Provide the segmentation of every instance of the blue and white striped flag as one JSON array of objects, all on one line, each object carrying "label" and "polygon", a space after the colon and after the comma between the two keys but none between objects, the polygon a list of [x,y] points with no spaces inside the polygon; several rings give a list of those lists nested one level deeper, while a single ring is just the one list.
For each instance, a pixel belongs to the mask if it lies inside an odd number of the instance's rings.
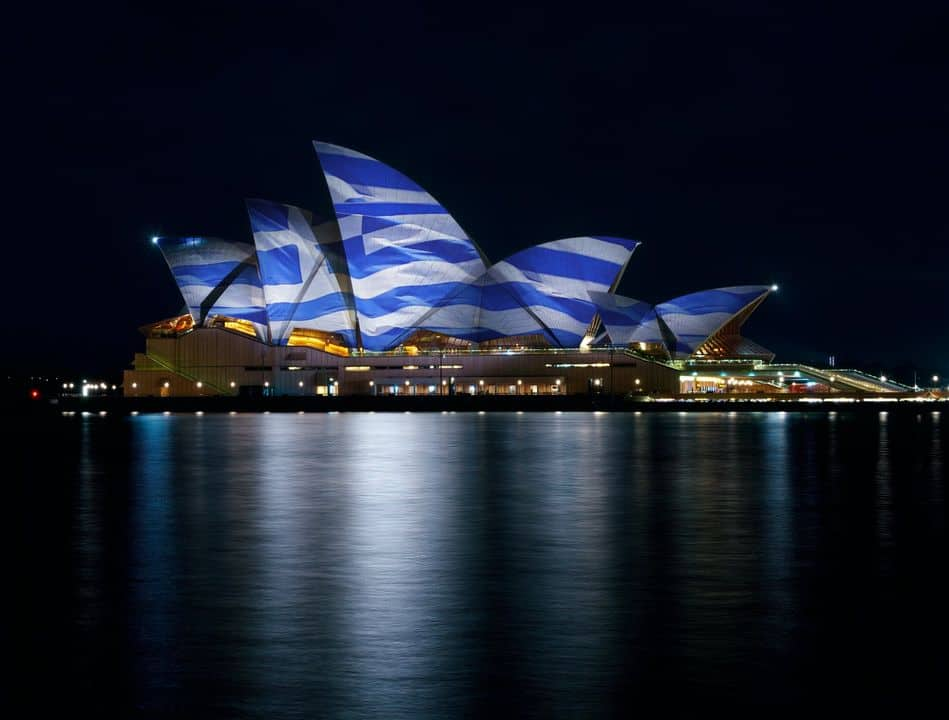
[{"label": "blue and white striped flag", "polygon": [[267,316],[254,246],[247,243],[232,242],[210,237],[184,237],[180,238],[159,238],[157,242],[181,292],[196,325],[209,325],[217,315],[245,320],[253,323],[258,340],[269,341]]},{"label": "blue and white striped flag", "polygon": [[639,342],[666,345],[658,324],[655,308],[651,303],[605,292],[590,292],[590,297],[596,304],[603,324],[610,338],[611,344],[618,346],[624,346]]},{"label": "blue and white striped flag", "polygon": [[589,299],[589,292],[605,292],[616,287],[639,242],[622,238],[599,236],[585,236],[552,241],[523,250],[492,266],[486,273],[479,326],[494,337],[541,333],[551,345],[567,348],[580,345],[597,311],[596,305]]},{"label": "blue and white striped flag", "polygon": [[294,206],[256,199],[246,201],[256,247],[272,342],[284,346],[295,328],[317,330],[340,335],[349,347],[356,347],[356,320],[352,297],[341,289],[339,280],[347,275],[344,263],[320,243],[311,225],[312,217],[308,212]]},{"label": "blue and white striped flag", "polygon": [[[313,142],[324,172],[338,222],[348,265],[363,348],[372,351],[388,350],[398,345],[421,325],[421,320],[452,299],[464,298],[478,282],[486,268],[481,252],[444,208],[427,192],[401,173],[370,157],[349,149],[321,142]],[[474,311],[460,309],[452,321],[460,333],[474,326]],[[446,327],[447,334],[452,334],[452,327]]]},{"label": "blue and white striped flag", "polygon": [[656,306],[656,313],[667,326],[676,339],[676,346],[670,350],[673,357],[681,358],[690,356],[707,340],[749,305],[756,304],[763,300],[771,291],[770,286],[754,286],[726,287],[692,293],[671,300]]}]

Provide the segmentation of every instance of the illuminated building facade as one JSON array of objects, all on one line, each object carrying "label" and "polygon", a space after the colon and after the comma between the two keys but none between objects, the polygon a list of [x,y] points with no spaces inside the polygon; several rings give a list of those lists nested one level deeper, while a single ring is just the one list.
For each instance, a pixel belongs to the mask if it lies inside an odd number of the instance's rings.
[{"label": "illuminated building facade", "polygon": [[493,264],[437,200],[403,174],[364,154],[318,141],[315,146],[326,180],[335,216],[321,221],[299,207],[257,199],[247,201],[253,244],[206,237],[154,238],[181,292],[187,312],[143,328],[147,346],[124,376],[126,396],[371,394],[376,395],[549,394],[597,391],[616,393],[675,393],[699,374],[682,374],[686,364],[718,362],[769,363],[774,354],[740,335],[741,326],[774,288],[765,285],[729,287],[694,293],[654,305],[614,294],[639,242],[611,236],[572,237],[538,244]]}]

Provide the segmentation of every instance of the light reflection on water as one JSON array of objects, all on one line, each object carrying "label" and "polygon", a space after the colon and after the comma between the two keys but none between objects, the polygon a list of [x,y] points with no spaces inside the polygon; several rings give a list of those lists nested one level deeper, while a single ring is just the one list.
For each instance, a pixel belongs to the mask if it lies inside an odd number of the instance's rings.
[{"label": "light reflection on water", "polygon": [[886,689],[866,682],[895,671],[891,653],[922,678],[944,670],[944,661],[908,655],[907,624],[945,639],[946,622],[936,610],[946,598],[944,431],[935,416],[876,418],[839,413],[437,414],[144,415],[118,419],[63,419],[57,433],[77,436],[74,465],[60,458],[58,488],[71,493],[70,560],[72,663],[79,697],[115,708],[232,716],[435,717],[490,714],[545,717],[612,716],[648,699],[673,706],[705,702],[772,705],[811,701],[829,690],[841,697],[859,687],[868,702]]}]

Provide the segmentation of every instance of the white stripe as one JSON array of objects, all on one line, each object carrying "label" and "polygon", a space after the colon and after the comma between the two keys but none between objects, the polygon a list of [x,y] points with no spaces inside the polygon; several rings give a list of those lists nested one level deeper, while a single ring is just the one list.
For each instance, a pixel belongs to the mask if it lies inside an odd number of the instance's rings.
[{"label": "white stripe", "polygon": [[368,255],[381,249],[392,247],[411,246],[427,242],[438,241],[470,248],[472,244],[466,239],[461,239],[456,236],[441,233],[434,229],[410,224],[404,224],[398,226],[380,229],[363,235],[364,252]]},{"label": "white stripe", "polygon": [[320,273],[313,280],[303,293],[303,285],[271,285],[265,286],[265,298],[268,305],[280,303],[303,303],[334,295],[340,294],[339,289],[331,282],[329,278]]},{"label": "white stripe", "polygon": [[633,252],[618,244],[604,241],[591,237],[577,237],[557,240],[536,246],[580,255],[610,262],[618,265],[617,272],[626,262]]},{"label": "white stripe", "polygon": [[[553,331],[561,330],[583,337],[589,324],[589,320],[583,321],[577,319],[566,313],[544,306],[530,306],[531,311],[549,328]],[[594,311],[591,307],[591,320]]]},{"label": "white stripe", "polygon": [[420,261],[387,267],[364,278],[352,278],[353,291],[357,298],[367,299],[377,296],[395,288],[428,285],[450,282],[473,284],[480,275],[481,261],[477,259],[463,263],[452,263],[440,260]]},{"label": "white stripe", "polygon": [[480,306],[467,304],[457,304],[437,308],[422,320],[419,320],[419,326],[423,328],[452,328],[465,331],[472,331],[477,329],[475,325]]},{"label": "white stripe", "polygon": [[709,335],[726,323],[734,315],[730,313],[720,312],[698,315],[694,315],[682,313],[664,313],[659,309],[659,313],[663,320],[677,336],[681,334],[690,335]]},{"label": "white stripe", "polygon": [[[467,244],[471,246],[473,254],[477,251],[465,232],[448,213],[432,213],[430,214],[412,214],[381,216],[379,219],[406,225],[416,225],[427,229],[432,232],[441,234],[450,237],[468,240]],[[358,213],[358,209],[353,211]]]},{"label": "white stripe", "polygon": [[[348,202],[354,200],[360,200],[368,202],[372,201],[372,196],[367,193],[362,192],[352,185],[337,176],[326,173],[324,173],[331,198],[334,204],[339,204]],[[352,203],[357,206],[360,203]]]},{"label": "white stripe", "polygon": [[339,155],[340,156],[358,158],[378,162],[375,159],[351,149],[320,141],[312,141],[317,152],[323,154]]},{"label": "white stripe", "polygon": [[348,239],[359,237],[362,233],[362,215],[354,214],[356,215],[346,215],[337,219],[341,238]]},{"label": "white stripe", "polygon": [[182,266],[198,266],[229,262],[238,263],[250,261],[254,264],[254,247],[246,243],[226,243],[220,240],[208,239],[197,245],[182,245],[171,248],[161,248],[164,255],[170,267],[175,268]]},{"label": "white stripe", "polygon": [[[418,191],[414,190],[357,184],[346,184],[361,196],[369,198],[368,202],[393,203],[412,203],[429,205],[434,204],[441,205],[432,195],[423,190]],[[341,179],[331,176],[344,183]]]},{"label": "white stripe", "polygon": [[[228,286],[215,302],[215,306],[239,307],[244,306],[251,308],[264,308],[265,304],[261,288],[255,286],[243,284],[234,284]],[[210,287],[206,285],[187,285],[180,287],[182,294],[189,306],[198,307],[208,296]]]},{"label": "white stripe", "polygon": [[555,275],[531,272],[527,274],[506,261],[502,261],[489,268],[487,285],[495,285],[507,282],[519,282],[531,284],[545,294],[556,297],[585,300],[588,292],[604,292],[609,290],[609,285]]}]

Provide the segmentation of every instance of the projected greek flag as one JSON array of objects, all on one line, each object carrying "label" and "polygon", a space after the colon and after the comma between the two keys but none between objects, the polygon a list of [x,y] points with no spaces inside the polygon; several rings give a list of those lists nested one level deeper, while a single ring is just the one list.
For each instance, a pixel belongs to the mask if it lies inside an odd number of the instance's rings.
[{"label": "projected greek flag", "polygon": [[751,304],[764,298],[770,291],[770,286],[734,286],[696,292],[679,297],[656,306],[656,312],[676,338],[676,346],[669,349],[675,357],[684,357],[689,355],[741,311]]},{"label": "projected greek flag", "polygon": [[[693,293],[655,305],[614,294],[639,241],[619,237],[588,235],[554,240],[523,249],[492,265],[456,221],[435,198],[402,173],[360,152],[315,140],[314,145],[328,188],[334,217],[317,223],[311,213],[293,205],[258,199],[246,201],[255,245],[202,237],[157,239],[197,325],[211,325],[218,316],[250,321],[258,338],[274,345],[298,345],[304,340],[333,345],[333,352],[382,352],[413,344],[423,345],[447,341],[453,349],[490,341],[494,348],[510,337],[517,345],[571,349],[601,342],[599,318],[612,346],[649,345],[640,349],[677,358],[709,353],[711,339],[732,347],[743,319],[772,290],[767,286],[733,286]],[[248,325],[229,327],[248,334]]]},{"label": "projected greek flag", "polygon": [[[256,248],[271,337],[273,344],[286,344],[293,330],[297,328],[317,330],[337,334],[351,347],[356,345],[355,313],[351,296],[342,291],[331,254],[327,253],[314,233],[311,214],[294,206],[256,199],[246,201]],[[345,265],[341,269],[345,277]]]},{"label": "projected greek flag", "polygon": [[262,286],[258,272],[257,257],[254,246],[247,243],[233,242],[211,237],[156,238],[196,326],[206,325],[219,315],[253,322],[258,339],[269,341],[267,315]]},{"label": "projected greek flag", "polygon": [[486,274],[479,324],[487,335],[496,337],[527,334],[542,334],[553,346],[578,347],[596,313],[596,305],[589,299],[588,292],[608,291],[618,282],[638,242],[622,238],[585,236],[552,241],[523,250],[492,266]]},{"label": "projected greek flag", "polygon": [[[483,275],[485,267],[480,251],[452,217],[430,194],[399,172],[374,159],[355,151],[326,143],[314,142],[337,217],[349,268],[356,310],[364,349],[374,351],[391,349],[420,327],[420,321],[450,298],[461,298]],[[457,330],[471,329],[473,312],[459,309]]]},{"label": "projected greek flag", "polygon": [[613,345],[629,345],[635,343],[664,344],[664,339],[658,325],[655,308],[651,303],[613,294],[600,292],[590,292],[590,297],[596,304],[603,324]]}]

